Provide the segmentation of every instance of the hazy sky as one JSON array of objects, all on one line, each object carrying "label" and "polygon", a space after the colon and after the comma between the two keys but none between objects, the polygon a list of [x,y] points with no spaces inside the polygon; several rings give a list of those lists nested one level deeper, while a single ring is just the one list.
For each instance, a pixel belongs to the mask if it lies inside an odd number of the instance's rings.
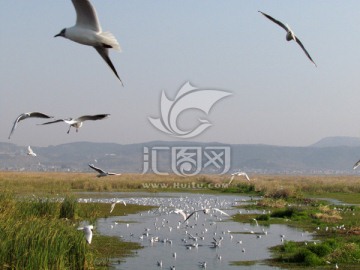
[{"label": "hazy sky", "polygon": [[[181,86],[188,81],[198,88],[225,90],[233,94],[216,103],[208,115],[197,112],[186,112],[178,119],[183,126],[193,126],[199,117],[208,119],[213,125],[200,135],[190,140],[205,142],[213,141],[240,144],[256,143],[280,145],[306,146],[326,136],[360,136],[360,100],[358,96],[360,81],[359,71],[360,67],[360,1],[175,1],[148,1],[92,0],[98,14],[103,30],[109,30],[116,36],[122,48],[122,52],[111,51],[110,56],[125,85],[123,88],[110,69],[93,48],[81,45],[62,38],[53,38],[61,29],[75,25],[75,12],[71,1],[19,0],[8,1],[2,0],[0,10],[0,89],[2,96],[0,100],[0,141],[24,145],[45,146],[77,141],[110,142],[125,144],[161,140],[179,140],[161,132],[150,124],[148,117],[160,117],[160,92],[165,91],[169,99],[173,99]],[[110,113],[110,119],[94,122],[85,122],[79,133],[66,134],[68,125],[61,123],[45,126],[37,126],[43,119],[29,119],[21,122],[10,140],[7,139],[13,122],[21,112],[38,111],[60,118],[76,117],[86,114]],[[314,66],[295,42],[285,40],[286,31],[259,14],[258,9],[289,25],[299,37],[318,66]]]}]

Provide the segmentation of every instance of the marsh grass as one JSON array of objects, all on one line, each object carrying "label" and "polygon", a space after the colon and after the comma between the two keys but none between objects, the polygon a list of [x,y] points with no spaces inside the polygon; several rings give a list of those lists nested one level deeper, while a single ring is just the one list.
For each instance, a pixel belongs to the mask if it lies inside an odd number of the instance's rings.
[{"label": "marsh grass", "polygon": [[[0,190],[5,191],[10,191],[19,194],[40,194],[53,195],[84,191],[92,192],[95,191],[99,192],[132,191],[147,191],[151,192],[168,191],[180,191],[195,192],[199,191],[191,187],[191,183],[197,183],[205,185],[200,192],[244,193],[262,195],[269,198],[284,198],[284,199],[296,197],[323,196],[329,198],[336,198],[351,203],[360,203],[360,196],[357,196],[360,191],[360,182],[358,176],[312,176],[266,175],[251,175],[251,181],[249,182],[236,178],[230,186],[222,188],[213,188],[217,184],[224,184],[228,183],[230,179],[229,175],[200,175],[189,177],[183,177],[175,175],[170,175],[164,176],[152,174],[124,174],[120,176],[107,177],[98,179],[93,173],[53,173],[31,172],[0,172]],[[188,188],[170,188],[177,183],[188,184]],[[149,183],[158,185],[149,186],[143,185]],[[208,184],[211,184],[209,188],[206,188]]]},{"label": "marsh grass", "polygon": [[[182,191],[195,192],[192,188],[174,189],[168,188],[174,183],[193,183],[216,184],[229,182],[229,176],[206,175],[190,177],[127,174],[117,177],[96,178],[94,174],[82,173],[36,173],[0,172],[0,255],[0,269],[93,269],[99,260],[106,265],[108,260],[112,248],[100,242],[115,241],[122,248],[119,254],[113,256],[120,257],[129,250],[139,248],[123,242],[118,239],[111,239],[98,235],[94,235],[94,245],[86,245],[82,233],[76,230],[77,222],[84,219],[92,222],[101,217],[124,215],[142,210],[147,210],[151,207],[117,205],[113,213],[109,214],[110,204],[77,204],[73,193],[85,191],[111,192],[120,191]],[[251,222],[252,218],[257,218],[260,225],[283,224],[302,228],[316,232],[316,236],[321,240],[334,240],[335,244],[325,243],[329,246],[314,247],[300,247],[296,253],[289,242],[287,249],[279,249],[275,261],[290,263],[292,269],[294,265],[323,266],[325,260],[335,259],[340,263],[352,266],[360,263],[360,250],[359,245],[360,221],[357,217],[360,213],[358,207],[350,206],[335,206],[308,197],[334,198],[353,203],[360,203],[360,182],[358,176],[291,176],[253,175],[250,183],[235,179],[230,187],[216,189],[212,188],[199,190],[203,192],[243,193],[263,195],[263,199],[248,207],[271,210],[271,214],[259,215],[234,215],[233,220],[243,222]],[[144,188],[144,183],[167,183],[169,186],[149,189]],[[71,194],[61,203],[50,198],[61,198],[60,194]],[[335,228],[342,224],[347,229],[323,231],[325,227]],[[321,231],[316,231],[315,227],[321,227]]]},{"label": "marsh grass", "polygon": [[[92,220],[107,216],[111,204],[83,204],[77,203],[75,198],[71,196],[66,197],[62,202],[48,198],[40,198],[31,196],[30,199],[20,199],[8,193],[0,194],[0,269],[89,269],[98,268],[97,263],[109,261],[112,256],[119,258],[133,254],[133,250],[141,248],[137,243],[124,242],[116,237],[108,237],[96,234],[91,245],[87,244],[84,238],[83,232],[76,229],[80,221],[85,219]],[[129,208],[117,207],[118,215],[124,215],[152,208],[128,204]],[[86,212],[86,218],[82,215]]]},{"label": "marsh grass", "polygon": [[31,202],[17,201],[8,196],[0,198],[0,205],[5,206],[11,204],[11,208],[4,207],[0,214],[0,265],[2,269],[85,269],[87,265],[93,265],[93,258],[86,245],[83,235],[76,230],[69,221],[57,218],[58,208],[55,203],[45,199],[41,200],[39,199]]},{"label": "marsh grass", "polygon": [[233,220],[244,223],[251,223],[255,217],[259,224],[265,226],[272,224],[284,224],[306,230],[314,233],[314,237],[320,241],[304,243],[305,242],[298,243],[285,241],[284,244],[271,248],[273,255],[273,259],[268,261],[269,264],[294,269],[306,266],[312,269],[327,269],[328,263],[333,264],[338,263],[342,265],[346,265],[347,269],[356,269],[360,262],[360,221],[358,217],[360,210],[357,206],[332,205],[328,202],[320,200],[301,198],[287,198],[281,197],[277,199],[271,198],[264,198],[249,207],[257,209],[265,209],[270,210],[270,213],[262,214],[238,214],[233,216]]}]

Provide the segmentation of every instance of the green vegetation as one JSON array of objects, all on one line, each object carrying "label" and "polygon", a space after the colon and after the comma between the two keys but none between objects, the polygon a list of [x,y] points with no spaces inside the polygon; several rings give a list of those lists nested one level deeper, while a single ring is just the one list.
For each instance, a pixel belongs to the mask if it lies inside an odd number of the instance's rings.
[{"label": "green vegetation", "polygon": [[260,225],[283,224],[314,232],[316,241],[307,243],[305,242],[298,243],[284,240],[284,244],[272,248],[273,258],[265,262],[269,264],[293,269],[299,267],[321,267],[318,269],[325,269],[322,267],[333,267],[337,263],[343,266],[346,265],[347,269],[356,269],[360,262],[360,220],[357,218],[360,213],[359,207],[353,206],[334,206],[325,201],[303,198],[296,193],[292,196],[278,196],[278,192],[273,196],[269,195],[261,200],[257,201],[255,205],[248,205],[247,208],[257,209],[266,209],[263,214],[238,214],[233,217],[234,221],[252,223],[255,217]]},{"label": "green vegetation", "polygon": [[[315,232],[316,243],[300,243],[288,242],[272,248],[273,258],[265,262],[233,262],[234,265],[247,265],[264,263],[293,269],[307,267],[313,269],[333,269],[335,262],[348,269],[356,269],[360,263],[360,211],[358,206],[334,205],[320,198],[331,198],[347,203],[360,204],[360,182],[357,176],[284,176],[260,175],[251,176],[250,183],[236,177],[230,186],[222,185],[229,182],[229,176],[204,175],[185,178],[173,175],[165,176],[132,174],[98,179],[93,174],[81,173],[28,173],[0,172],[0,247],[0,269],[96,269],[109,266],[110,258],[120,258],[131,255],[133,251],[142,247],[133,243],[122,242],[119,238],[103,236],[95,233],[92,244],[86,245],[82,232],[75,229],[82,220],[94,224],[99,217],[118,216],[125,215],[151,209],[151,207],[132,205],[117,205],[112,213],[108,213],[111,205],[103,203],[77,203],[77,192],[97,192],[132,191],[169,192],[180,191],[193,192],[232,193],[263,196],[260,201],[250,201],[245,208],[263,210],[263,214],[244,214],[232,216],[235,221],[252,223],[255,217],[260,225],[284,224]],[[59,203],[59,197],[66,197],[63,201]]]},{"label": "green vegetation", "polygon": [[[106,216],[110,209],[110,204],[80,204],[71,196],[66,197],[63,202],[56,202],[49,198],[33,198],[29,200],[16,199],[12,194],[0,194],[0,269],[90,269],[97,268],[101,265],[107,265],[110,257],[120,258],[133,254],[132,250],[142,248],[137,243],[122,242],[119,238],[102,236],[95,233],[92,244],[88,246],[81,231],[76,230],[79,221],[86,219],[91,220]],[[150,209],[151,207],[129,205],[129,211],[125,208],[117,210],[117,215],[122,215]],[[87,215],[85,219],[84,212]]]}]

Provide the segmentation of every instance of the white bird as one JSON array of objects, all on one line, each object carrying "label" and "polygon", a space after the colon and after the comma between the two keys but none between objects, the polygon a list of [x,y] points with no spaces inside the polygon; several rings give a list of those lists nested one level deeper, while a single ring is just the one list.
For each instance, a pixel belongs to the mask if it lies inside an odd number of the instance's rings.
[{"label": "white bird", "polygon": [[36,152],[35,154],[29,145],[28,147],[28,151],[27,155],[30,155],[35,157],[36,155],[37,157]]},{"label": "white bird", "polygon": [[162,260],[161,260],[157,262],[157,265],[160,267],[162,267],[163,263],[162,265]]},{"label": "white bird", "polygon": [[360,160],[356,162],[353,167],[354,171],[360,164]]},{"label": "white bird", "polygon": [[123,206],[126,206],[126,202],[122,200],[118,200],[114,201],[111,205],[111,207],[110,212],[111,214],[114,209],[116,204],[121,202],[125,205]]},{"label": "white bird", "polygon": [[212,210],[219,212],[222,214],[227,215],[225,216],[229,216],[228,214],[221,210],[217,208],[204,208],[206,209],[202,209],[194,211],[190,214],[187,217],[184,221],[184,222],[188,220],[191,216],[198,212],[204,212],[202,213],[207,214]]},{"label": "white bird", "polygon": [[310,55],[305,48],[299,39],[290,28],[288,25],[286,25],[270,16],[260,11],[258,11],[262,14],[267,18],[275,23],[281,27],[287,32],[286,36],[286,40],[289,41],[293,40],[296,41],[303,50],[311,62],[316,66],[317,66],[315,62],[313,60]]},{"label": "white bird", "polygon": [[246,172],[243,172],[239,171],[241,172],[236,172],[232,174],[231,173],[231,178],[228,184],[229,185],[231,184],[234,179],[235,176],[245,176],[245,177],[249,182],[250,180],[250,179]]},{"label": "white bird", "polygon": [[98,177],[103,177],[113,175],[120,175],[122,174],[107,172],[97,167],[96,167],[92,164],[88,164],[89,167],[93,169],[99,173],[97,176]]},{"label": "white bird", "polygon": [[204,262],[199,262],[199,266],[202,268],[206,268],[207,264],[205,260]]},{"label": "white bird", "polygon": [[94,225],[88,225],[86,226],[77,228],[79,229],[77,230],[82,230],[84,232],[85,238],[88,244],[91,244],[93,234],[92,231],[94,227],[92,226]]},{"label": "white bird", "polygon": [[120,46],[118,42],[113,34],[109,32],[103,32],[97,16],[96,10],[95,9],[89,0],[72,0],[77,16],[75,25],[69,28],[65,28],[58,34],[53,37],[57,37],[60,36],[81,44],[91,46],[95,48],[96,50],[106,62],[123,85],[122,81],[119,76],[116,70],[109,57],[109,48],[111,48],[120,51]]},{"label": "white bird", "polygon": [[251,219],[254,220],[256,222],[256,226],[259,226],[258,222],[255,218]]},{"label": "white bird", "polygon": [[81,126],[82,127],[84,121],[91,120],[101,120],[108,117],[111,114],[100,114],[96,115],[86,115],[79,117],[75,119],[71,118],[67,119],[60,119],[53,121],[47,122],[40,125],[54,124],[52,123],[64,122],[70,125],[69,128],[70,129],[66,132],[69,134],[71,127],[72,127],[76,128],[76,132],[78,132],[78,130]]},{"label": "white bird", "polygon": [[18,116],[14,122],[13,126],[9,135],[8,139],[10,139],[11,136],[16,128],[18,123],[23,120],[29,118],[53,118],[53,116],[51,116],[38,112],[26,112],[28,113],[23,113]]},{"label": "white bird", "polygon": [[187,214],[183,211],[185,210],[180,209],[176,209],[172,211],[177,214],[181,214],[184,219],[184,222],[187,218]]}]

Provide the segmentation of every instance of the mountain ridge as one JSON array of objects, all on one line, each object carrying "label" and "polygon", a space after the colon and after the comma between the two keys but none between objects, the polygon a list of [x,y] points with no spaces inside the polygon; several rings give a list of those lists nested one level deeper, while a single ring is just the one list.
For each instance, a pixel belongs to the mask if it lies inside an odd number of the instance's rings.
[{"label": "mountain ridge", "polygon": [[[171,151],[184,147],[190,149],[197,149],[203,152],[202,158],[206,161],[204,153],[207,148],[228,147],[231,153],[227,161],[230,167],[229,172],[237,170],[245,170],[251,173],[313,174],[353,174],[357,172],[352,169],[353,164],[360,159],[360,138],[338,136],[324,138],[309,146],[281,146],[261,144],[227,144],[216,142],[211,143],[184,141],[153,141],[142,143],[129,144],[86,142],[74,142],[44,147],[31,146],[38,157],[31,157],[26,154],[26,146],[19,146],[6,142],[0,142],[0,170],[21,171],[59,171],[90,172],[89,163],[93,163],[106,170],[134,173],[141,173],[145,167],[146,160],[152,155],[157,158],[159,168],[170,173],[175,156],[171,156]],[[216,173],[212,170],[203,168],[203,173]]]}]

